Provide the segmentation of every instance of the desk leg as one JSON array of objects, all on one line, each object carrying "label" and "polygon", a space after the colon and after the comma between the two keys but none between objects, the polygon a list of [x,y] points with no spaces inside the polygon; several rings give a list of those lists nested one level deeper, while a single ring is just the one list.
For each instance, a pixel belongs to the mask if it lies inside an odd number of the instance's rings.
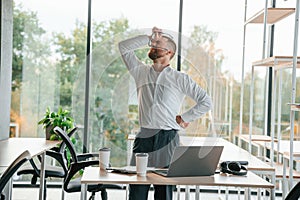
[{"label": "desk leg", "polygon": [[249,188],[245,188],[245,200],[251,200],[251,198],[250,193],[251,193]]},{"label": "desk leg", "polygon": [[[272,178],[271,183],[275,185],[276,185],[276,179],[275,175],[276,177],[275,173],[275,171],[271,176],[271,180]],[[271,200],[275,200],[275,189],[271,189]]]},{"label": "desk leg", "polygon": [[190,190],[189,186],[186,186],[185,191],[185,200],[189,200],[190,198],[189,199],[190,194]]},{"label": "desk leg", "polygon": [[86,200],[87,198],[87,185],[85,184],[81,184],[81,200]]},{"label": "desk leg", "polygon": [[287,160],[284,156],[283,158],[283,172],[282,185],[281,183],[282,187],[282,198],[284,199],[286,195],[287,189],[287,181],[286,172],[287,174],[286,170],[287,164]]},{"label": "desk leg", "polygon": [[257,190],[257,199],[260,200],[261,200],[261,189],[259,187]]},{"label": "desk leg", "polygon": [[238,188],[238,200],[242,199],[241,198],[241,188]]},{"label": "desk leg", "polygon": [[46,163],[45,158],[46,152],[44,151],[41,155],[41,164],[40,177],[40,181],[39,196],[39,200],[43,200],[44,199],[44,195],[45,181],[45,161]]},{"label": "desk leg", "polygon": [[228,200],[229,196],[229,192],[228,187],[226,187],[225,194],[225,199]]},{"label": "desk leg", "polygon": [[3,189],[2,194],[4,194],[7,200],[12,200],[12,194],[13,182],[13,178],[10,178],[10,179],[7,184]]},{"label": "desk leg", "polygon": [[200,188],[197,184],[195,191],[196,189],[195,194],[195,200],[200,200]]},{"label": "desk leg", "polygon": [[126,198],[124,199],[128,200],[129,196],[129,184],[127,184],[126,187]]},{"label": "desk leg", "polygon": [[180,185],[177,185],[177,200],[180,200],[180,191],[181,189]]},{"label": "desk leg", "polygon": [[61,200],[64,200],[65,199],[64,195],[65,197],[64,184],[64,179],[62,182],[62,191]]}]

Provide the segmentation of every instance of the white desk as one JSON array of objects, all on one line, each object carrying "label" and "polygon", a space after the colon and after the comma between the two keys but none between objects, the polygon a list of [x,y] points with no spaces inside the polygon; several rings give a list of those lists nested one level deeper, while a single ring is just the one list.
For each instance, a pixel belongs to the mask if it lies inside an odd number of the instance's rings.
[{"label": "white desk", "polygon": [[[222,138],[210,137],[198,137],[184,136],[180,136],[180,141],[181,145],[188,146],[192,146],[215,145],[220,145],[224,146],[224,148],[221,156],[220,161],[239,161],[243,160],[249,162],[249,165],[247,167],[250,171],[254,171],[255,173],[260,174],[267,175],[265,174],[271,175],[275,174],[275,167],[273,167],[254,156],[250,153],[247,151],[228,141]],[[133,142],[135,135],[129,135],[128,138],[129,143]],[[129,151],[128,155],[130,158],[132,150],[129,148],[128,147]],[[132,145],[127,145],[130,147]]]},{"label": "white desk", "polygon": [[0,140],[0,165],[1,169],[10,165],[23,151],[28,150],[30,153],[32,157],[39,155],[41,155],[42,159],[41,165],[40,184],[39,199],[42,200],[44,197],[44,187],[45,187],[44,183],[45,175],[45,152],[60,143],[60,141],[51,141],[47,140],[44,138],[11,138],[4,140]]},{"label": "white desk", "polygon": [[[186,136],[180,135],[180,141],[181,145],[191,146],[210,145],[223,145],[224,149],[220,159],[220,161],[248,161],[249,165],[247,167],[248,169],[256,174],[263,176],[269,176],[271,183],[275,184],[275,167],[269,165],[256,157],[247,151],[228,141],[223,139],[224,138],[208,137]],[[132,145],[136,135],[128,135],[128,156],[127,160],[130,160],[132,149]],[[272,190],[272,199],[275,199],[275,190]],[[129,166],[129,161],[128,163]]]},{"label": "white desk", "polygon": [[[212,176],[185,177],[173,178],[168,178],[152,173],[147,173],[147,177],[140,177],[136,175],[121,174],[113,173],[102,171],[97,167],[87,167],[84,171],[83,177],[81,178],[82,188],[82,193],[86,193],[86,188],[88,184],[151,184],[174,185],[188,185],[217,186],[234,187],[257,188],[262,188],[270,190],[274,190],[274,185],[251,172],[248,173],[247,176],[236,176],[232,175],[228,176],[224,174],[216,174]],[[83,194],[82,199],[84,199],[87,197]]]},{"label": "white desk", "polygon": [[[256,174],[264,176],[269,176],[272,184],[275,184],[275,167],[273,167],[254,156],[247,151],[228,141],[222,138],[210,137],[200,137],[184,136],[180,135],[180,141],[181,145],[190,146],[216,145],[220,145],[224,146],[224,148],[221,156],[220,161],[248,161],[249,165],[247,167],[248,169]],[[130,157],[132,150],[132,144],[136,135],[128,135],[128,161]],[[272,199],[275,199],[275,190],[272,190]]]},{"label": "white desk", "polygon": [[[221,156],[220,161],[248,161],[248,167],[247,165],[248,170],[253,172],[258,175],[267,176],[269,176],[271,180],[271,183],[275,185],[275,167],[273,167],[254,156],[250,153],[247,151],[228,141],[222,138],[208,137],[198,137],[180,136],[180,141],[182,145],[191,146],[220,145],[224,146],[224,148]],[[271,199],[275,199],[275,190],[271,190]]]}]

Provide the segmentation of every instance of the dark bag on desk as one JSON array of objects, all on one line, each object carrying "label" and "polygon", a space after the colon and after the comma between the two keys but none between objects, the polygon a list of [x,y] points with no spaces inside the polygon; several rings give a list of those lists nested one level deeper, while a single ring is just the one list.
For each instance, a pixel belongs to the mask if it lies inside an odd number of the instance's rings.
[{"label": "dark bag on desk", "polygon": [[248,165],[248,162],[246,161],[225,161],[220,164],[220,171],[223,173],[231,174],[236,175],[242,176],[246,175],[248,170],[247,169],[244,165]]}]

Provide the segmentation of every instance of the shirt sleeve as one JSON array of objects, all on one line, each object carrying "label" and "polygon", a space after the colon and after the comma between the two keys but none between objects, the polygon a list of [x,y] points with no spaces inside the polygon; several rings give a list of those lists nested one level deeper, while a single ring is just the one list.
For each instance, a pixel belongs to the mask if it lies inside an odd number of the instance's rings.
[{"label": "shirt sleeve", "polygon": [[142,65],[142,63],[136,56],[134,52],[135,50],[140,48],[144,46],[148,43],[149,39],[147,35],[140,35],[135,37],[119,42],[119,50],[121,54],[123,60],[126,66],[130,73],[137,67],[141,65]]},{"label": "shirt sleeve", "polygon": [[186,74],[185,73],[182,85],[182,89],[185,94],[193,99],[196,103],[194,106],[187,111],[181,115],[182,119],[186,122],[190,122],[195,120],[199,118],[206,113],[212,108],[212,103],[211,98],[204,89],[199,86],[194,80]]}]

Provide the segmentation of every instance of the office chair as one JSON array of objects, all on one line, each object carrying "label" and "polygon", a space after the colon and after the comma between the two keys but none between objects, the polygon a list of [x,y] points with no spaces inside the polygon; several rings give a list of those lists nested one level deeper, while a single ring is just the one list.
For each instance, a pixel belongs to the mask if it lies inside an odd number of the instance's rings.
[{"label": "office chair", "polygon": [[298,182],[291,190],[286,197],[285,200],[298,200],[300,196],[300,182]]},{"label": "office chair", "polygon": [[[66,157],[65,144],[63,140],[58,147],[54,147],[49,150],[46,151],[46,156],[49,156],[55,159],[59,164],[59,166],[55,166],[48,164],[46,164],[45,169],[45,182],[44,199],[46,199],[46,191],[47,189],[46,178],[60,178],[64,179],[66,175],[68,170],[67,167],[67,162]],[[20,169],[17,173],[17,175],[32,175],[31,182],[32,185],[36,185],[37,180],[40,176],[40,165],[35,164],[35,163],[32,158],[31,160],[30,158],[30,166],[23,168]],[[70,137],[77,131],[77,127],[75,127],[68,133],[68,137]],[[62,199],[64,199],[64,193],[62,190]]]},{"label": "office chair", "polygon": [[5,195],[1,193],[6,185],[15,173],[24,163],[30,159],[31,159],[31,157],[30,153],[26,150],[15,159],[5,171],[1,176],[0,181],[0,193],[1,195],[0,200],[5,200]]},{"label": "office chair", "polygon": [[[90,153],[78,155],[77,154],[73,145],[70,139],[62,129],[58,127],[54,127],[54,132],[60,136],[65,143],[70,152],[72,161],[69,165],[69,168],[64,183],[64,190],[69,193],[77,192],[81,192],[81,177],[77,178],[73,178],[75,174],[79,173],[80,171],[86,167],[91,166],[98,165],[99,167],[99,160],[85,160],[96,156],[98,157],[98,154],[94,154]],[[92,193],[89,199],[92,200],[95,198],[95,193],[100,191],[102,200],[107,200],[107,193],[106,189],[122,189],[122,185],[114,184],[89,184],[87,187],[87,191]]]}]

